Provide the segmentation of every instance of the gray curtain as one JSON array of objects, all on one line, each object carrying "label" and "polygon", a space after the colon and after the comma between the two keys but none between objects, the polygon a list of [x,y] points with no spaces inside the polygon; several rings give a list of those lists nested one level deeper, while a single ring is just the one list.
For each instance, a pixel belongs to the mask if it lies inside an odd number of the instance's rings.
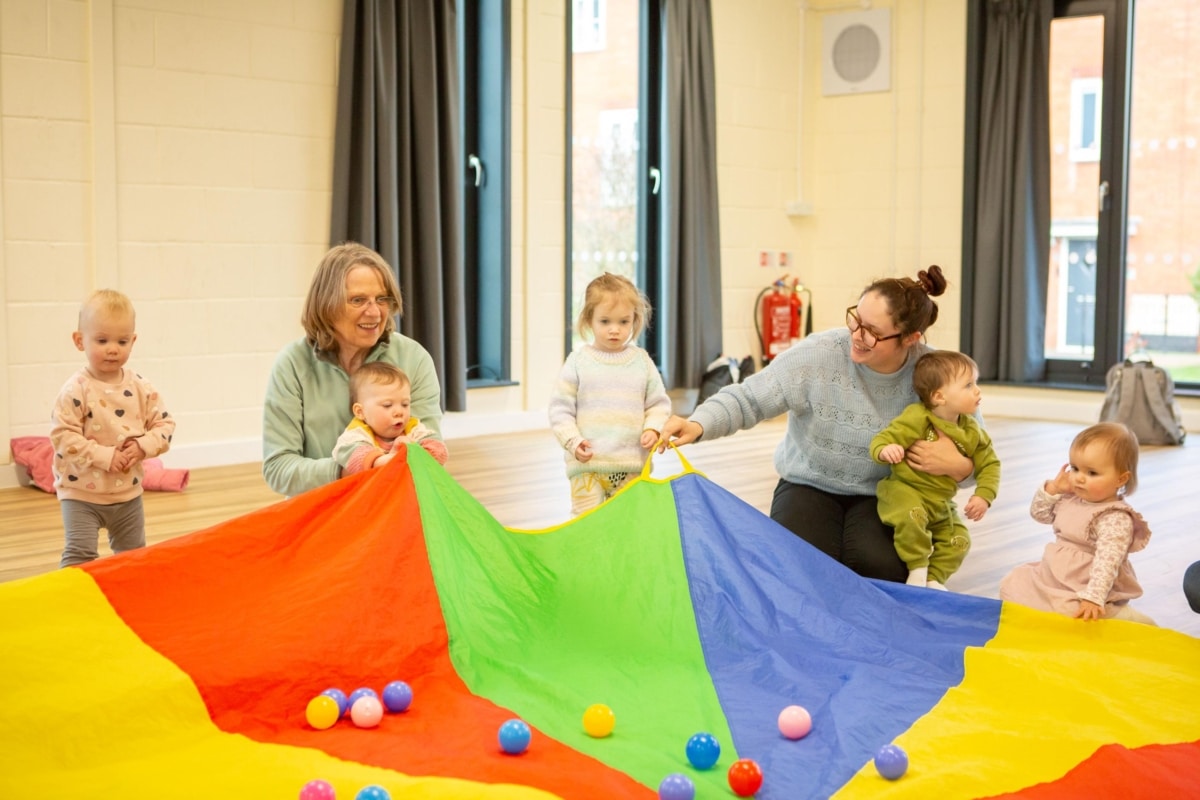
[{"label": "gray curtain", "polygon": [[984,379],[1019,382],[1036,381],[1045,377],[1044,336],[1050,221],[1050,178],[1048,64],[1050,24],[1053,16],[1053,0],[988,0],[983,15],[983,60],[979,109],[978,168],[970,349]]},{"label": "gray curtain", "polygon": [[710,0],[666,0],[664,7],[665,64],[663,101],[664,105],[663,236],[662,252],[664,308],[659,309],[664,381],[668,388],[698,388],[707,364],[722,354],[722,327],[719,226],[717,179],[714,59]]},{"label": "gray curtain", "polygon": [[331,243],[354,240],[375,248],[396,270],[405,305],[400,331],[420,342],[432,355],[442,386],[445,409],[458,412],[466,409],[465,277],[461,251],[460,177],[463,173],[459,144],[456,13],[454,0],[345,0],[341,41],[331,227]]}]

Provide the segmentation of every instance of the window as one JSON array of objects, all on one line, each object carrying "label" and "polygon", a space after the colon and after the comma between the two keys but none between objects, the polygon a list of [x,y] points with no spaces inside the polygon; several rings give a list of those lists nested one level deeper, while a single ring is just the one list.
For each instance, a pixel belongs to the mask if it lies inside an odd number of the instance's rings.
[{"label": "window", "polygon": [[462,4],[459,18],[460,86],[463,156],[467,171],[463,194],[463,253],[466,272],[465,290],[468,386],[494,385],[511,381],[510,336],[510,237],[509,230],[510,154],[509,49],[509,2],[490,0],[472,0]]},{"label": "window", "polygon": [[1146,355],[1165,368],[1182,388],[1200,389],[1200,227],[1195,221],[1196,183],[1200,178],[1200,118],[1190,89],[1200,83],[1200,66],[1192,55],[1200,46],[1200,0],[1136,0],[1132,42],[1127,174],[1128,194],[1126,229],[1122,232],[1126,255],[1123,280],[1116,293],[1123,299],[1122,345],[1136,339],[1145,342]]},{"label": "window", "polygon": [[[1086,13],[1073,14],[1074,8],[1064,7],[1051,24],[1049,61],[1051,234],[1044,348],[1049,374],[1059,381],[1099,378],[1115,357],[1115,340],[1106,342],[1097,320],[1113,313],[1109,303],[1098,304],[1111,280],[1114,267],[1120,261],[1117,231],[1121,221],[1114,216],[1111,195],[1122,185],[1114,147],[1102,149],[1102,97],[1106,60],[1106,31],[1111,35],[1116,13],[1090,2],[1081,6]],[[1112,103],[1113,114],[1119,112],[1120,104]],[[1114,76],[1113,84],[1121,83],[1119,76]]]},{"label": "window", "polygon": [[1072,81],[1070,89],[1071,93],[1070,128],[1070,157],[1072,161],[1097,161],[1099,157],[1100,143],[1099,138],[1101,114],[1101,78],[1085,78]]},{"label": "window", "polygon": [[[591,0],[571,4],[575,15],[583,8],[585,19],[574,18],[567,23],[575,34],[568,60],[568,177],[570,202],[568,212],[566,340],[568,351],[581,342],[574,327],[588,282],[605,271],[628,277],[646,293],[655,309],[662,309],[656,276],[658,201],[652,177],[658,170],[657,120],[660,116],[658,98],[659,13],[657,0]],[[588,28],[599,17],[599,30],[608,37],[603,48],[581,47],[580,28]],[[657,356],[655,344],[647,339],[646,345],[652,356]]]},{"label": "window", "polygon": [[578,53],[599,51],[605,49],[606,21],[606,0],[574,0],[572,6],[572,51]]},{"label": "window", "polygon": [[1200,327],[1200,313],[1193,298],[1178,294],[1132,294],[1128,295],[1125,357],[1148,356],[1152,353],[1185,352],[1194,342],[1196,332]]},{"label": "window", "polygon": [[1052,274],[1060,279],[1062,284],[1051,294],[1058,301],[1047,311],[1051,322],[1048,326],[1046,349],[1051,356],[1066,357],[1077,356],[1090,357],[1094,344],[1096,289],[1096,238],[1075,238],[1065,237],[1052,243]]},{"label": "window", "polygon": [[1097,227],[1094,220],[1074,221],[1056,220],[1051,229],[1050,264],[1045,350],[1048,358],[1089,357],[1094,344],[1093,339],[1096,291]]},{"label": "window", "polygon": [[[1103,385],[1108,367],[1131,354],[1146,357],[1168,370],[1182,391],[1200,389],[1200,226],[1195,224],[1196,186],[1200,176],[1200,122],[1189,87],[1200,85],[1200,63],[1189,56],[1200,47],[1200,0],[1055,0],[1049,43],[1050,242],[1012,242],[1013,248],[1049,247],[1043,350],[1046,383]],[[986,0],[974,0],[972,14],[982,19]],[[976,62],[971,79],[982,93],[982,76]]]},{"label": "window", "polygon": [[637,162],[639,145],[638,112],[636,108],[601,111],[596,146],[599,155],[600,203],[605,208],[636,208],[638,189],[638,172]]}]

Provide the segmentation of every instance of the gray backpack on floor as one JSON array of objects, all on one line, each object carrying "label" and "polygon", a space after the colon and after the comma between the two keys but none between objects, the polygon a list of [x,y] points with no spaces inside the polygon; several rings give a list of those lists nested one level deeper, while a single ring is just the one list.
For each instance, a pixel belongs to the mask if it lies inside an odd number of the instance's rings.
[{"label": "gray backpack on floor", "polygon": [[1120,422],[1130,428],[1141,445],[1178,445],[1183,443],[1186,433],[1182,425],[1181,412],[1174,399],[1174,382],[1168,372],[1149,361],[1131,361],[1127,359],[1109,369],[1106,375],[1106,392],[1100,414],[1100,421]]}]

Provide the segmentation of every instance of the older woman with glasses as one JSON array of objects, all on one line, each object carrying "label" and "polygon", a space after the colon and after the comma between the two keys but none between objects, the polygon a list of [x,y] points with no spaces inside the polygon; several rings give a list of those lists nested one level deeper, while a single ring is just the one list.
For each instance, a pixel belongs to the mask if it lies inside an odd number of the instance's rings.
[{"label": "older woman with glasses", "polygon": [[[925,330],[937,320],[938,307],[932,298],[945,292],[946,282],[939,266],[932,266],[916,278],[880,279],[868,286],[846,314],[846,327],[810,335],[775,358],[769,365],[740,384],[727,386],[697,407],[689,418],[671,417],[662,430],[663,439],[682,444],[726,436],[787,412],[787,434],[775,451],[775,467],[780,476],[769,516],[798,536],[863,576],[901,582],[907,579],[908,569],[895,552],[892,529],[882,522],[877,514],[876,484],[890,472],[888,466],[876,463],[869,454],[869,441],[909,404],[919,401],[912,385],[913,367],[920,356],[931,349],[922,341]],[[919,442],[910,448],[906,460],[914,469],[962,481],[971,475],[972,464],[947,437],[933,442]]]},{"label": "older woman with glasses", "polygon": [[263,476],[272,490],[291,497],[339,478],[341,470],[332,457],[334,445],[352,417],[349,389],[350,377],[366,362],[384,361],[399,367],[411,380],[411,413],[440,440],[441,401],[440,386],[431,356],[419,343],[395,331],[395,315],[402,313],[401,295],[391,268],[378,252],[353,242],[336,245],[325,254],[313,277],[300,321],[306,335],[286,346],[278,355],[271,371],[264,404],[263,441]]}]

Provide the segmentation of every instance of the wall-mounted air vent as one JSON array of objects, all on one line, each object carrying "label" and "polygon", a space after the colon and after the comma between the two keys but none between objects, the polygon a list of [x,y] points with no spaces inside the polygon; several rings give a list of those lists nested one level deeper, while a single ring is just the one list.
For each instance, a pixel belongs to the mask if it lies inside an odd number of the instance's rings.
[{"label": "wall-mounted air vent", "polygon": [[890,89],[890,8],[856,12],[829,14],[823,18],[822,90],[825,96],[887,91]]}]

